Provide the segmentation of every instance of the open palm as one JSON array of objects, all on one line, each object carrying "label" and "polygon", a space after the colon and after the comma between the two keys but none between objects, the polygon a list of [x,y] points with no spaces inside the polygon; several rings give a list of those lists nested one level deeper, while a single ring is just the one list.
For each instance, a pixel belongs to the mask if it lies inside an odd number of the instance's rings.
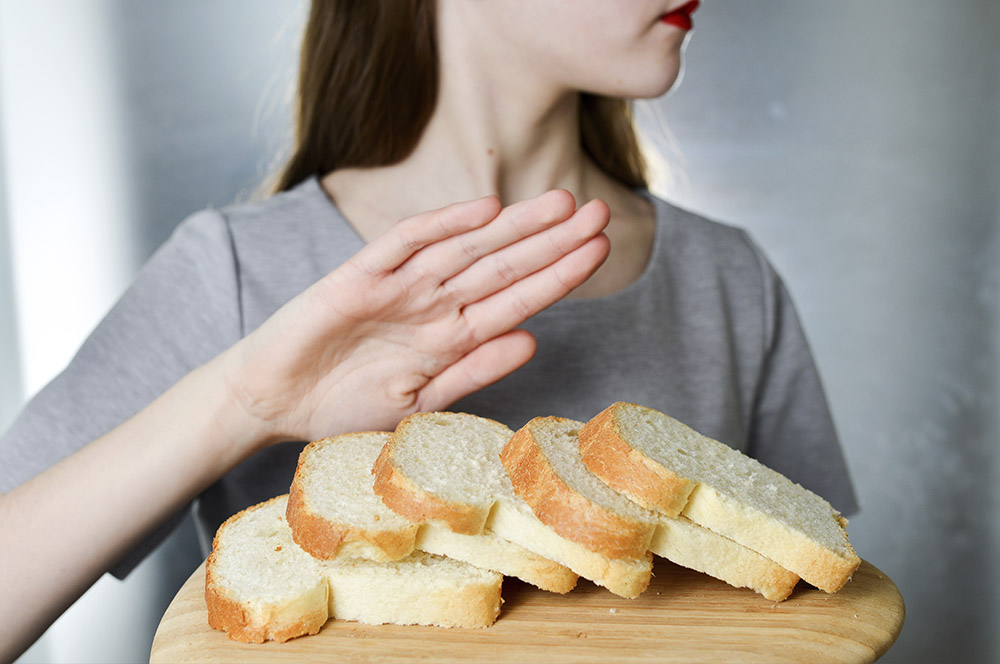
[{"label": "open palm", "polygon": [[289,303],[232,349],[232,387],[249,414],[263,424],[268,440],[310,440],[346,431],[390,429],[407,414],[422,410],[438,410],[512,372],[530,359],[536,349],[533,337],[516,327],[584,282],[606,258],[609,244],[602,233],[610,214],[604,202],[593,201],[577,210],[571,194],[558,190],[502,209],[495,196],[462,203],[405,219]]}]

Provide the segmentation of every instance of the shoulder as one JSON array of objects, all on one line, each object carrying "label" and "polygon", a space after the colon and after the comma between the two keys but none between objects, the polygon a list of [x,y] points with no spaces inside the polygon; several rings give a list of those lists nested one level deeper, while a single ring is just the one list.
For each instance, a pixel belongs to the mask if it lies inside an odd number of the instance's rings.
[{"label": "shoulder", "polygon": [[327,195],[316,178],[311,178],[291,189],[258,201],[227,206],[213,213],[224,220],[242,298],[242,310],[248,330],[256,327],[281,306],[347,260],[364,246],[363,242]]},{"label": "shoulder", "polygon": [[717,275],[738,280],[752,280],[757,286],[776,278],[773,268],[761,248],[746,229],[732,224],[715,220],[678,206],[660,197],[648,195],[656,210],[658,242],[664,256],[673,265],[700,273],[711,272]]},{"label": "shoulder", "polygon": [[218,212],[226,221],[234,235],[286,233],[290,231],[308,234],[310,230],[314,232],[332,226],[334,222],[343,220],[336,208],[327,196],[315,178],[310,178],[291,189],[255,201],[235,204],[221,208]]},{"label": "shoulder", "polygon": [[659,274],[659,283],[673,283],[677,299],[689,302],[701,315],[715,310],[731,325],[735,320],[744,330],[759,329],[765,340],[771,336],[774,326],[773,321],[784,292],[782,280],[765,253],[748,231],[738,226],[721,222],[682,208],[663,199],[653,197],[657,213],[657,264],[654,268]]},{"label": "shoulder", "polygon": [[687,249],[711,252],[756,253],[757,249],[748,232],[743,228],[733,224],[713,219],[682,207],[662,198],[650,194],[650,199],[655,207],[658,232],[664,233],[671,242],[679,244]]},{"label": "shoulder", "polygon": [[363,246],[352,226],[346,221],[315,178],[311,178],[291,189],[254,202],[229,205],[216,212],[224,218],[230,237],[230,241],[242,274],[249,276],[259,270],[266,280],[274,277],[275,269],[299,288],[303,288],[344,261]]}]

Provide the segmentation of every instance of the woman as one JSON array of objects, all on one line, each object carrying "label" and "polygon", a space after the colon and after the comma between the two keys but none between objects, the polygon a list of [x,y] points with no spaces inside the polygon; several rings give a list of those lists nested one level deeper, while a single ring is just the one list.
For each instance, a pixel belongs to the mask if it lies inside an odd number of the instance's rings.
[{"label": "woman", "polygon": [[298,146],[279,182],[280,193],[260,203],[201,213],[186,221],[149,264],[64,373],[34,399],[0,443],[2,548],[1,659],[13,658],[106,570],[124,574],[163,536],[193,499],[204,545],[222,520],[243,507],[286,490],[301,442],[348,431],[390,428],[409,412],[450,408],[474,412],[517,427],[532,416],[552,414],[586,419],[614,400],[631,400],[664,410],[711,436],[741,448],[824,495],[845,513],[855,509],[854,498],[807,345],[781,282],[745,233],[683,212],[649,195],[624,98],[660,96],[678,79],[682,48],[696,2],[614,2],[315,1],[302,50]]}]

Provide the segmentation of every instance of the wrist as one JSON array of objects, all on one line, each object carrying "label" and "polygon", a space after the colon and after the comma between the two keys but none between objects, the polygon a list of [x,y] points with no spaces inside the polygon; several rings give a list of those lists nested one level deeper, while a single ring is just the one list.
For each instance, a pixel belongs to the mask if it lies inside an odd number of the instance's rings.
[{"label": "wrist", "polygon": [[281,441],[275,422],[260,416],[253,407],[253,399],[246,391],[240,378],[241,370],[238,353],[234,349],[230,349],[194,371],[189,377],[196,382],[205,397],[204,405],[210,414],[220,442],[224,445],[223,452],[233,465],[274,443]]}]

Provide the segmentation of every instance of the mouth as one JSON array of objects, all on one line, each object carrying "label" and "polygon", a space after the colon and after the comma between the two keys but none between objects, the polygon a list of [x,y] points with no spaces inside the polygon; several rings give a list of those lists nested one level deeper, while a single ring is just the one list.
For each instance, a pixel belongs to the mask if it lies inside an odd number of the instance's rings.
[{"label": "mouth", "polygon": [[690,1],[662,16],[661,22],[666,23],[684,31],[690,31],[693,27],[692,14],[697,10],[700,5],[700,0],[690,0]]}]

